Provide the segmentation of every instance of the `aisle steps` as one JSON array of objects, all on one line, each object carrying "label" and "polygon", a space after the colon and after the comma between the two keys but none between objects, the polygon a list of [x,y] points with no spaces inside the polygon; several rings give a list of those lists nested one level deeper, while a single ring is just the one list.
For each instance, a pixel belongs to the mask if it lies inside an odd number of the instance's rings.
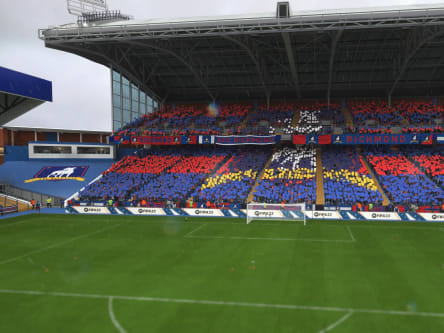
[{"label": "aisle steps", "polygon": [[316,148],[316,204],[319,205],[325,205],[325,199],[324,188],[323,177],[322,156],[322,150],[320,147]]},{"label": "aisle steps", "polygon": [[271,162],[273,157],[276,150],[273,150],[273,152],[261,172],[256,178],[255,182],[247,198],[247,203],[249,203],[253,201],[254,194],[259,183],[259,180],[261,180],[265,172],[265,171],[269,166]]},{"label": "aisle steps", "polygon": [[362,158],[362,160],[367,170],[371,175],[373,179],[374,179],[379,192],[380,192],[383,198],[383,206],[387,206],[390,204],[389,200],[378,179],[369,164],[365,157],[362,155],[360,147],[357,148],[359,154]]}]

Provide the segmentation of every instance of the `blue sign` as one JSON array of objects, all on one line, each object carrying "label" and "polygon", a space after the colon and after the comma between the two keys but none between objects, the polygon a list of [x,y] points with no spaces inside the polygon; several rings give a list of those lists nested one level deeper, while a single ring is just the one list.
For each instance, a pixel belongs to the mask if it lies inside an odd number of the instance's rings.
[{"label": "blue sign", "polygon": [[264,136],[260,136],[249,135],[245,136],[215,136],[215,144],[222,145],[267,145],[274,144],[280,141],[280,135]]},{"label": "blue sign", "polygon": [[87,171],[88,166],[45,166],[37,173],[36,173],[32,179],[25,180],[25,183],[42,180],[58,181],[61,180],[73,180],[84,181],[83,177]]}]

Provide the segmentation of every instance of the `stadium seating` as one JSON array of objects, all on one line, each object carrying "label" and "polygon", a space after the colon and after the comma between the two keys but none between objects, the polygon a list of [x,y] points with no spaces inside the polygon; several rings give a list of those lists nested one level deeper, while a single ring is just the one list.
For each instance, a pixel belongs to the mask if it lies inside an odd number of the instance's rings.
[{"label": "stadium seating", "polygon": [[[133,121],[114,133],[119,136],[134,135],[204,135],[238,134],[245,135],[252,134],[256,135],[289,134],[298,133],[305,134],[312,134],[321,133],[322,127],[320,121],[324,120],[336,124],[343,124],[345,120],[339,105],[332,105],[328,108],[326,103],[319,103],[315,102],[310,104],[292,103],[272,103],[269,107],[265,104],[260,104],[255,107],[250,104],[222,104],[211,108],[207,105],[202,104],[188,105],[169,105],[154,113],[146,115]],[[300,112],[299,122],[297,126],[293,126],[295,112]]]},{"label": "stadium seating", "polygon": [[316,167],[316,153],[314,148],[304,147],[298,147],[294,148],[282,148],[273,155],[271,163],[265,171],[263,177],[259,181],[253,198],[254,202],[283,203],[314,202],[316,195],[316,183],[315,179]]},{"label": "stadium seating", "polygon": [[399,205],[409,205],[413,203],[417,205],[425,205],[429,203],[437,204],[444,201],[444,191],[437,184],[432,181],[416,166],[405,156],[398,152],[392,151],[382,148],[375,148],[367,150],[366,154],[368,160],[373,167],[377,175],[381,182],[383,187],[393,203]]},{"label": "stadium seating", "polygon": [[[191,196],[198,205],[203,206],[228,203],[244,204],[259,175],[264,171],[253,194],[253,200],[277,203],[314,202],[316,194],[316,165],[315,150],[309,147],[281,148],[273,154],[269,148],[186,148],[181,147],[149,151],[148,157],[128,156],[112,166],[103,176],[102,180],[88,187],[83,194],[88,197],[106,197],[146,199],[158,202],[167,200],[182,201]],[[261,135],[284,134],[330,134],[334,126],[345,127],[345,117],[340,104],[318,102],[303,103],[273,102],[269,104],[229,103],[217,105],[195,104],[168,105],[153,113],[134,120],[115,134],[122,135]],[[443,200],[444,160],[442,151],[431,149],[404,149],[400,152],[381,148],[363,147],[363,154],[368,160],[391,202],[396,205],[438,203]],[[409,100],[394,100],[391,105],[382,100],[354,100],[345,102],[354,120],[353,132],[371,134],[413,133],[444,133],[442,121],[444,108],[428,100]],[[325,147],[322,153],[324,190],[326,205],[352,205],[359,202],[376,206],[382,204],[382,196],[376,187],[377,183],[364,166],[361,156],[354,149]],[[267,169],[262,169],[271,155],[273,159]]]},{"label": "stadium seating", "polygon": [[378,101],[352,101],[348,103],[348,107],[352,113],[355,126],[365,127],[367,121],[376,121],[378,125],[391,126],[396,124],[400,124],[402,118],[398,111],[397,107],[388,107],[387,101]]},{"label": "stadium seating", "polygon": [[442,187],[444,186],[444,151],[440,149],[436,148],[427,148],[421,147],[421,149],[413,148],[407,149],[408,155],[412,160],[418,164],[421,169],[439,185]]},{"label": "stadium seating", "polygon": [[258,106],[256,111],[251,113],[247,118],[245,126],[242,130],[241,134],[256,134],[260,135],[285,134],[292,134],[294,130],[293,125],[292,127],[295,112],[297,108],[296,104],[286,103],[275,103],[267,107],[266,103]]},{"label": "stadium seating", "polygon": [[[442,127],[434,123],[436,119],[442,119],[444,114],[444,108],[435,104],[431,101],[424,102],[411,100],[402,100],[393,102],[389,108],[387,101],[372,100],[370,101],[354,101],[348,102],[348,106],[354,118],[354,123],[359,129],[359,133],[391,133],[391,126],[404,125],[403,133],[421,132],[425,133],[442,132]],[[409,126],[405,127],[406,124],[410,124]]]},{"label": "stadium seating", "polygon": [[202,104],[180,105],[168,105],[153,113],[144,116],[128,124],[113,134],[122,136],[125,135],[215,135],[227,133],[228,134],[239,133],[239,126],[245,117],[254,107],[249,104],[233,103],[231,104],[224,104],[211,108],[207,105]]},{"label": "stadium seating", "polygon": [[322,127],[320,124],[320,110],[300,110],[300,116],[298,124],[295,128],[295,133],[302,134],[320,134]]},{"label": "stadium seating", "polygon": [[81,194],[82,199],[99,199],[104,200],[110,197],[121,200],[135,200],[140,201],[144,199],[150,202],[181,201],[187,199],[189,194],[206,176],[210,172],[227,156],[226,150],[222,149],[201,148],[191,149],[180,148],[166,149],[151,151],[146,157],[128,156],[123,158],[104,173],[101,179],[87,187]]},{"label": "stadium seating", "polygon": [[327,205],[346,206],[351,206],[358,202],[365,204],[371,203],[375,205],[382,205],[382,195],[377,189],[375,181],[368,172],[363,163],[360,156],[353,148],[335,148],[323,149],[322,154],[322,160],[324,184],[324,192]]},{"label": "stadium seating", "polygon": [[236,150],[232,157],[213,175],[207,179],[203,184],[194,191],[192,195],[195,201],[204,206],[208,202],[212,203],[217,202],[220,204],[224,203],[233,204],[244,204],[250,191],[255,182],[258,175],[271,155],[270,149],[254,148]]},{"label": "stadium seating", "polygon": [[399,114],[411,124],[414,124],[418,126],[431,125],[434,119],[443,118],[444,112],[444,107],[436,105],[431,101],[424,102],[418,101],[409,101],[403,100],[394,104],[394,107],[398,109]]}]

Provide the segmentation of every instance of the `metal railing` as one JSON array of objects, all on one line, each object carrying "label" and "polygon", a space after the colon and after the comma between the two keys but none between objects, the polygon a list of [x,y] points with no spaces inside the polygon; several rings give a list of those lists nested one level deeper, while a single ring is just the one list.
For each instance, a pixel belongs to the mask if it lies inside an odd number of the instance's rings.
[{"label": "metal railing", "polygon": [[[35,192],[19,188],[9,184],[7,181],[0,181],[0,194],[2,194],[27,201],[29,202],[33,199],[40,203],[42,207],[46,207],[46,203],[48,198],[52,198],[52,207],[63,207],[64,202],[64,198],[59,197],[42,193]],[[16,200],[17,204],[18,206],[18,200]]]}]

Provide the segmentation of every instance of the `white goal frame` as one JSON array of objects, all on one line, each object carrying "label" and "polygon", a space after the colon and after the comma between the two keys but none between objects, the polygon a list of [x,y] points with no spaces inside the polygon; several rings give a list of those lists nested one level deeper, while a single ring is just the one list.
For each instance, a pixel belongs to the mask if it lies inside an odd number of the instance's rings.
[{"label": "white goal frame", "polygon": [[258,203],[252,202],[247,204],[246,214],[247,224],[254,220],[263,220],[286,221],[303,221],[306,226],[306,215],[305,213],[306,207],[305,203],[289,204],[263,203]]}]

